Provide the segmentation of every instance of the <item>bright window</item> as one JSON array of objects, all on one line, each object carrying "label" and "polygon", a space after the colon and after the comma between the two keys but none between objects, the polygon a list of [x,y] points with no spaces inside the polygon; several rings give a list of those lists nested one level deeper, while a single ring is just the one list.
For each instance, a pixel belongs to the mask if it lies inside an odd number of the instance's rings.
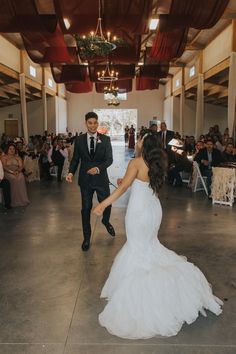
[{"label": "bright window", "polygon": [[189,71],[189,77],[193,77],[195,74],[195,66],[192,66]]},{"label": "bright window", "polygon": [[[116,97],[117,99],[123,101],[123,100],[127,100],[127,93],[118,93],[118,95]],[[107,94],[104,94],[104,100],[108,100],[113,98],[115,97],[111,94],[109,93],[105,93]]]},{"label": "bright window", "polygon": [[48,81],[48,86],[52,88],[53,88],[53,82],[51,78],[49,78]]},{"label": "bright window", "polygon": [[30,65],[29,67],[30,75],[34,77],[36,77],[36,68]]},{"label": "bright window", "polygon": [[176,88],[180,86],[180,80],[178,78],[175,83]]}]

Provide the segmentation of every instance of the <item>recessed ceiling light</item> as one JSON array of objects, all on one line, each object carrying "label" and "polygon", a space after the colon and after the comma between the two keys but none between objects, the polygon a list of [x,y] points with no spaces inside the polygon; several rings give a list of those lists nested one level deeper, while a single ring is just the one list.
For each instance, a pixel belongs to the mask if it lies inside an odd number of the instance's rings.
[{"label": "recessed ceiling light", "polygon": [[149,29],[152,30],[156,30],[157,27],[159,22],[159,19],[152,19],[150,20]]}]

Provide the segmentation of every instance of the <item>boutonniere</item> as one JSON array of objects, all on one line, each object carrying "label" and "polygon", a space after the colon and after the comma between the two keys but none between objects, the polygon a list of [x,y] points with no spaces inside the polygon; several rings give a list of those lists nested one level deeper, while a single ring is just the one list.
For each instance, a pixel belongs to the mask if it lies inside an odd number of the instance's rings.
[{"label": "boutonniere", "polygon": [[102,142],[98,136],[96,142],[98,144],[102,143]]}]

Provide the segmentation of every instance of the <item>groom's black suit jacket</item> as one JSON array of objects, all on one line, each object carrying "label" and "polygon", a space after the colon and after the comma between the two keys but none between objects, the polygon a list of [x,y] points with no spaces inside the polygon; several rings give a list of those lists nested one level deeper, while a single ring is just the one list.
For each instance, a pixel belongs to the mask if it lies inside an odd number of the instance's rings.
[{"label": "groom's black suit jacket", "polygon": [[[108,179],[107,169],[113,162],[111,142],[109,137],[98,133],[97,136],[96,147],[95,154],[93,158],[90,155],[88,146],[87,141],[87,133],[81,135],[76,138],[75,143],[73,157],[70,164],[69,172],[74,174],[76,172],[79,162],[80,164],[79,178],[78,182],[81,187],[85,187],[89,184],[95,186],[101,186],[109,183],[109,177]],[[87,172],[89,169],[95,167],[99,168],[100,173],[95,175],[89,175]]]}]

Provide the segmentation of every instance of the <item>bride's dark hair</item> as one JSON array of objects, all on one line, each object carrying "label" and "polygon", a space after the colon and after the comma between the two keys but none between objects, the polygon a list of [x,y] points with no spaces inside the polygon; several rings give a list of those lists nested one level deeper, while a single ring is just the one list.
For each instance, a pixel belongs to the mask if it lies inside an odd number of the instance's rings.
[{"label": "bride's dark hair", "polygon": [[143,144],[142,149],[142,156],[145,162],[149,169],[148,174],[150,181],[150,186],[153,190],[154,193],[158,193],[162,186],[164,181],[164,177],[166,168],[167,160],[165,152],[161,149],[160,145],[160,141],[157,133],[148,132],[144,136]]}]

